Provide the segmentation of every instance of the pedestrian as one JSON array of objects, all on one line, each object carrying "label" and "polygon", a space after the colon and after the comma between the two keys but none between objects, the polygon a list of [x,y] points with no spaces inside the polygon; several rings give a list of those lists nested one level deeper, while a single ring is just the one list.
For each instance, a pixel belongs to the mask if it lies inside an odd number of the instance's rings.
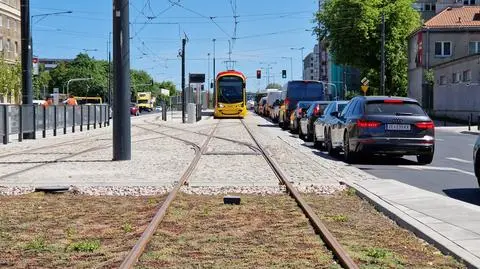
[{"label": "pedestrian", "polygon": [[68,98],[66,103],[69,105],[78,105],[77,101],[73,95],[70,95],[69,98]]},{"label": "pedestrian", "polygon": [[47,108],[53,103],[50,97],[46,97],[44,102],[42,104],[43,107]]}]

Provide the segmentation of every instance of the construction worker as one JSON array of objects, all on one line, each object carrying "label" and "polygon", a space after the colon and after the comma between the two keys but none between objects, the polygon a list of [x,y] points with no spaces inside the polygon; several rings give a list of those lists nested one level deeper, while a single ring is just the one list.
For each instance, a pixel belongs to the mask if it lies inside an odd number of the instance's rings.
[{"label": "construction worker", "polygon": [[70,95],[69,98],[68,98],[66,103],[69,105],[78,105],[77,101],[73,95]]}]

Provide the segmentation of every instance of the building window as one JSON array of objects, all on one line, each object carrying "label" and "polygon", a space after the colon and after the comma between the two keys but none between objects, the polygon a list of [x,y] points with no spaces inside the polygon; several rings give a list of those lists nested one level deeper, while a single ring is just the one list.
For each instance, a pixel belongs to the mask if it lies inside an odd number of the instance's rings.
[{"label": "building window", "polygon": [[469,54],[473,54],[480,53],[480,41],[470,41],[469,44]]},{"label": "building window", "polygon": [[0,27],[3,27],[3,15],[0,15]]},{"label": "building window", "polygon": [[429,4],[425,4],[425,11],[430,11],[431,9],[431,5]]},{"label": "building window", "polygon": [[456,72],[452,74],[452,82],[455,83],[459,83],[460,81],[460,73]]},{"label": "building window", "polygon": [[19,49],[18,43],[16,40],[14,43],[15,44],[14,49],[15,55],[18,55],[18,50],[19,52],[18,47]]},{"label": "building window", "polygon": [[463,72],[463,77],[462,75],[463,81],[464,82],[470,82],[471,80],[471,70],[467,70]]},{"label": "building window", "polygon": [[313,78],[315,77],[311,76],[311,80],[315,79]]},{"label": "building window", "polygon": [[434,4],[432,4],[431,9],[432,11],[436,11],[436,5]]},{"label": "building window", "polygon": [[440,57],[446,57],[451,56],[451,42],[449,41],[442,41],[438,42],[435,42],[435,56]]},{"label": "building window", "polygon": [[0,37],[0,51],[3,51],[3,37]]},{"label": "building window", "polygon": [[447,83],[447,81],[446,76],[442,75],[441,77],[440,75],[440,85],[446,85]]},{"label": "building window", "polygon": [[464,1],[464,5],[475,5],[475,2],[477,1],[473,0],[464,0],[463,3]]},{"label": "building window", "polygon": [[315,66],[313,65],[315,64],[311,63],[311,67]]},{"label": "building window", "polygon": [[7,23],[6,28],[9,29],[10,29],[10,18],[7,18]]}]

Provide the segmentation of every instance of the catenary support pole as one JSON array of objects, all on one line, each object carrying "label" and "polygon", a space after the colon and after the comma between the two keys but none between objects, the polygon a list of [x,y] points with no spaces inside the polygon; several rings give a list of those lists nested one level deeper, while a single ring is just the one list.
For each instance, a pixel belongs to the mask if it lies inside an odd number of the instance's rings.
[{"label": "catenary support pole", "polygon": [[[32,75],[32,54],[31,45],[30,8],[30,0],[21,0],[21,11],[20,9],[21,17],[21,54],[22,76],[22,101],[23,105],[33,105]],[[28,132],[23,134],[23,139],[33,139],[33,132]],[[32,120],[29,117],[28,120]]]},{"label": "catenary support pole", "polygon": [[184,37],[182,40],[182,58],[181,73],[182,79],[181,83],[182,91],[182,123],[185,123],[185,110],[186,106],[185,101],[186,103],[185,88],[185,50],[186,40]]},{"label": "catenary support pole", "polygon": [[130,95],[130,59],[129,42],[130,38],[129,33],[129,0],[114,0],[113,17],[113,50],[114,72],[114,77],[115,103],[113,107],[113,113],[114,117],[113,126],[113,161],[127,160],[131,160],[131,122],[129,109]]}]

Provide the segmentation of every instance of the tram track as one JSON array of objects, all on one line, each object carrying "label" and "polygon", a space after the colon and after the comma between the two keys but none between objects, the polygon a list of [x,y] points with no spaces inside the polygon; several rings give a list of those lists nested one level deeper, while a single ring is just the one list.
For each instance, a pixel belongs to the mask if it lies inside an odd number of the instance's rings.
[{"label": "tram track", "polygon": [[[195,150],[195,155],[193,159],[174,188],[169,194],[158,210],[153,218],[135,245],[128,254],[119,268],[132,268],[137,262],[143,254],[148,244],[152,239],[155,232],[165,216],[169,207],[179,192],[183,185],[187,185],[189,178],[193,173],[197,166],[202,156],[209,155],[206,151],[211,140],[218,137],[214,135],[220,122],[220,120],[214,127],[212,131],[207,135],[196,132],[189,132],[185,130],[179,130],[189,133],[200,134],[208,137],[201,146],[193,142],[168,134],[143,127],[137,126],[139,128],[166,136],[186,143],[193,146]],[[255,137],[253,133],[244,120],[240,120],[242,124],[255,144],[244,143],[246,142],[239,143],[243,145],[247,144],[252,145],[255,150],[256,155],[262,155],[266,162],[270,167],[282,185],[285,185],[287,193],[294,199],[305,215],[309,220],[314,229],[320,236],[322,240],[337,260],[342,267],[347,268],[359,268],[357,264],[353,261],[347,253],[312,209],[293,186],[288,178],[279,165],[265,150]],[[158,124],[152,124],[158,127],[166,127]],[[235,155],[235,152],[228,152],[228,155]],[[172,129],[182,129],[180,128],[169,128]],[[235,140],[230,142],[236,142]]]}]

